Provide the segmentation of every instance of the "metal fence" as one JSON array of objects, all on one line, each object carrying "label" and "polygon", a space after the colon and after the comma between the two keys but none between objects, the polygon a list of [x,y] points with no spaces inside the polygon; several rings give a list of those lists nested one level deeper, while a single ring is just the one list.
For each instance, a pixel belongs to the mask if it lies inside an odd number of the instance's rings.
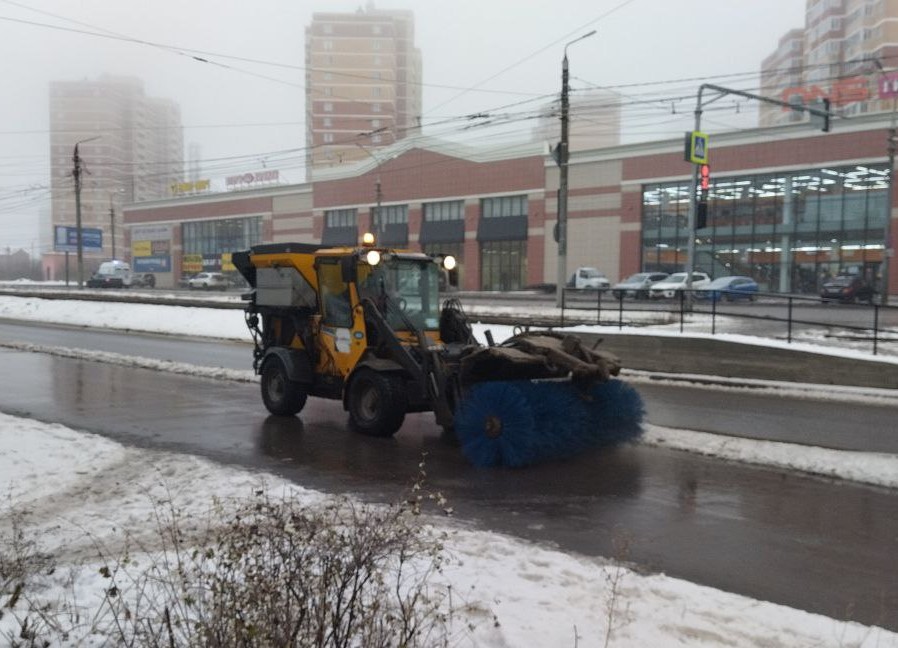
[{"label": "metal fence", "polygon": [[809,336],[813,332],[844,341],[848,338],[859,348],[880,354],[884,343],[898,343],[898,306],[831,302],[823,302],[820,297],[759,292],[748,298],[742,295],[728,296],[725,292],[716,297],[708,297],[708,290],[679,290],[673,299],[634,299],[621,295],[616,297],[609,291],[601,291],[565,288],[562,294],[561,325],[576,323],[593,323],[609,326],[641,326],[661,320],[671,324],[678,323],[680,332],[684,332],[688,325],[693,332],[703,330],[712,334],[740,332],[750,335],[781,338],[790,343]]}]

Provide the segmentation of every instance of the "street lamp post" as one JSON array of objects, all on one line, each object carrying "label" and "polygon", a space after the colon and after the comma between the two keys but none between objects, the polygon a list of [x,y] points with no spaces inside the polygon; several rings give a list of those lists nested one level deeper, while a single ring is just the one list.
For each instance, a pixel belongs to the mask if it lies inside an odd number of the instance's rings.
[{"label": "street lamp post", "polygon": [[557,229],[558,259],[556,293],[556,306],[561,307],[567,268],[567,209],[568,187],[569,131],[569,71],[567,49],[570,45],[596,34],[594,30],[567,43],[564,48],[562,68],[561,113],[561,138],[557,152],[557,162],[559,166],[559,188],[557,202]]},{"label": "street lamp post", "polygon": [[78,287],[83,288],[83,248],[82,225],[81,202],[81,189],[82,183],[81,176],[82,172],[81,165],[81,159],[79,153],[79,144],[99,139],[100,135],[75,142],[73,157],[74,168],[73,173],[75,189],[76,209],[76,237],[77,259],[77,267]]}]

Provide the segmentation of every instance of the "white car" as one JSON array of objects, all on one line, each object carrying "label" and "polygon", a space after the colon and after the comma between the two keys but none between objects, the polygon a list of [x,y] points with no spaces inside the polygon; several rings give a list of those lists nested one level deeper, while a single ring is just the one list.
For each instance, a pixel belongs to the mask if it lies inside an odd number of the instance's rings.
[{"label": "white car", "polygon": [[[652,299],[671,298],[676,297],[680,291],[685,290],[688,276],[686,272],[678,272],[671,275],[666,279],[653,284],[649,290],[649,295]],[[704,288],[711,283],[711,279],[709,275],[703,272],[692,272],[692,289],[696,290]]]},{"label": "white car", "polygon": [[201,272],[188,280],[187,284],[189,289],[219,290],[223,291],[227,289],[228,285],[228,281],[222,273],[210,272]]},{"label": "white car", "polygon": [[601,272],[597,268],[591,267],[579,267],[569,279],[567,283],[567,287],[579,289],[606,290],[610,287],[610,280]]}]

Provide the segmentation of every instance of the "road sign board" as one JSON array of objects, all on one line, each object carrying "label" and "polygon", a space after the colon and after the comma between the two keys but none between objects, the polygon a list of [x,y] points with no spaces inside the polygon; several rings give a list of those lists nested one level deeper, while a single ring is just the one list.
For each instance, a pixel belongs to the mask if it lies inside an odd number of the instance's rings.
[{"label": "road sign board", "polygon": [[709,139],[707,134],[699,131],[691,131],[689,151],[690,155],[690,161],[695,164],[707,164],[709,156]]}]

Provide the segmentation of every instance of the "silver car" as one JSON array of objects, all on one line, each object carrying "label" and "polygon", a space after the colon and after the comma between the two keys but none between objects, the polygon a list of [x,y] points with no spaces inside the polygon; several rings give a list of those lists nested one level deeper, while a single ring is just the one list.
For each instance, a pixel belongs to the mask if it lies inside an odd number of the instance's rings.
[{"label": "silver car", "polygon": [[634,274],[615,284],[611,287],[613,296],[617,299],[625,297],[634,297],[638,299],[647,299],[649,296],[649,290],[654,283],[664,280],[669,276],[667,273],[659,272],[645,272]]}]

